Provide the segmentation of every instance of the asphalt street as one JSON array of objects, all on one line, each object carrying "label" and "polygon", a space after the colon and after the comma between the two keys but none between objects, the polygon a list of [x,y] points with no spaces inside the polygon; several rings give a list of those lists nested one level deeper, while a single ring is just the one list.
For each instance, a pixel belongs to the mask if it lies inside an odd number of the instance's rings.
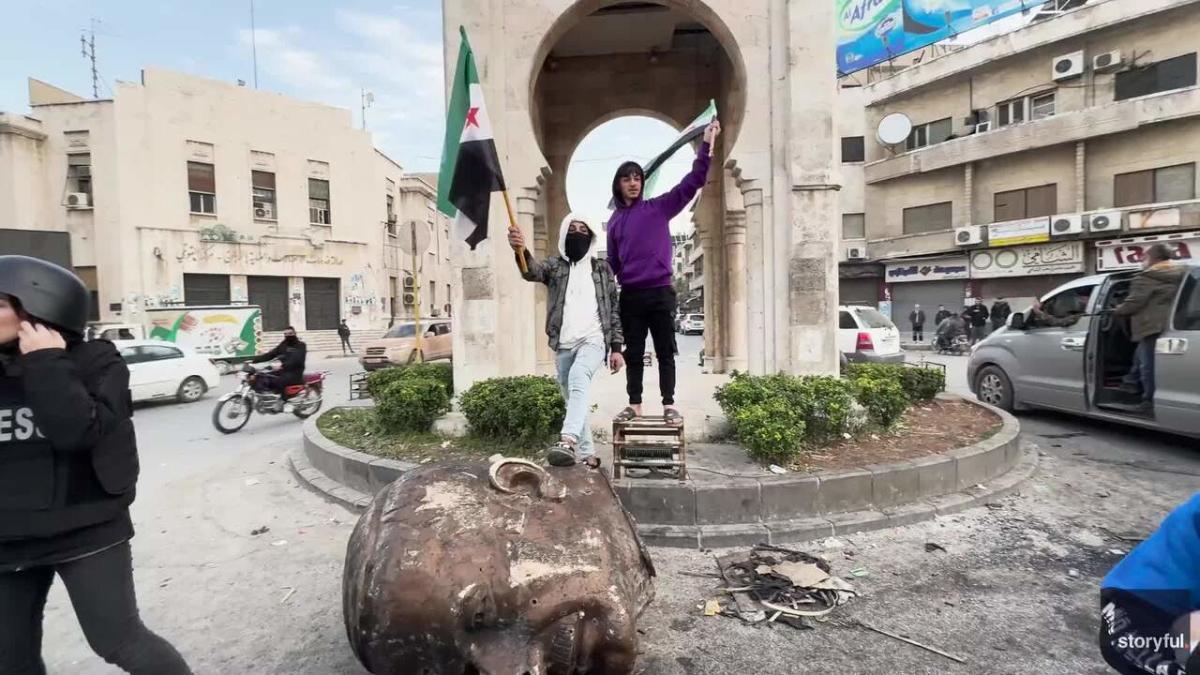
[{"label": "asphalt street", "polygon": [[[1105,672],[1095,650],[1098,580],[1131,544],[1123,538],[1145,536],[1170,508],[1200,488],[1200,448],[1192,441],[1049,414],[1022,415],[1026,450],[1041,454],[1038,474],[1015,496],[988,507],[910,527],[799,546],[830,558],[838,574],[862,567],[868,575],[853,580],[863,594],[832,622],[810,631],[747,627],[732,618],[704,617],[697,606],[716,595],[716,580],[695,576],[715,572],[712,552],[655,549],[658,597],[643,619],[641,673],[954,673]],[[237,435],[222,437],[209,423],[216,391],[195,405],[144,405],[135,413],[143,470],[133,514],[138,533],[133,543],[139,601],[147,624],[177,645],[199,673],[362,674],[347,644],[341,622],[341,566],[354,515],[300,486],[285,465],[284,455],[299,442],[300,422],[291,416],[256,417]],[[90,653],[62,587],[56,583],[46,609],[44,653],[51,674],[88,675],[118,672]],[[328,405],[345,401],[355,361],[337,359],[309,365],[330,371]],[[903,634],[966,659],[965,666],[847,624],[852,619]],[[928,357],[947,364],[952,391],[964,389],[962,357]],[[700,338],[682,338],[680,367],[695,367]],[[926,553],[925,542],[944,546],[946,553]]]}]

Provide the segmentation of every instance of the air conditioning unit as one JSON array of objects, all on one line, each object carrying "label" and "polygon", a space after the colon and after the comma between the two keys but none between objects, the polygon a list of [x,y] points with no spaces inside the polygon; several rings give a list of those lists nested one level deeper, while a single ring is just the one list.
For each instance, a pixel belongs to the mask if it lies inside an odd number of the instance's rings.
[{"label": "air conditioning unit", "polygon": [[1083,234],[1084,230],[1083,218],[1082,214],[1064,214],[1051,217],[1050,232],[1052,237],[1059,237]]},{"label": "air conditioning unit", "polygon": [[1119,50],[1115,50],[1106,53],[1095,55],[1092,60],[1092,69],[1096,72],[1106,72],[1119,69],[1123,64],[1123,53]]},{"label": "air conditioning unit", "polygon": [[403,280],[403,287],[406,289],[410,289],[415,288],[415,278],[411,276],[405,276]]},{"label": "air conditioning unit", "polygon": [[984,121],[986,122],[981,122],[975,125],[974,129],[975,133],[985,133],[990,131],[991,127],[991,121]]},{"label": "air conditioning unit", "polygon": [[1073,53],[1060,56],[1053,59],[1052,64],[1052,79],[1055,81],[1065,80],[1081,76],[1085,68],[1085,63],[1083,50]]},{"label": "air conditioning unit", "polygon": [[69,208],[84,208],[88,207],[90,203],[89,196],[87,193],[68,193],[66,196],[66,206]]},{"label": "air conditioning unit", "polygon": [[409,292],[405,292],[402,296],[402,301],[404,305],[409,306],[414,306],[416,303],[416,297],[415,293]]},{"label": "air conditioning unit", "polygon": [[982,227],[977,225],[968,225],[955,229],[955,243],[959,246],[965,246],[978,245],[983,243]]},{"label": "air conditioning unit", "polygon": [[1087,219],[1089,232],[1107,232],[1120,231],[1122,228],[1122,213],[1118,211],[1110,212],[1098,212],[1089,215]]},{"label": "air conditioning unit", "polygon": [[255,218],[266,219],[273,219],[274,217],[273,209],[270,205],[263,203],[255,204],[254,215]]},{"label": "air conditioning unit", "polygon": [[854,246],[850,246],[846,248],[846,259],[854,261],[867,260],[867,248],[863,245],[856,245]]}]

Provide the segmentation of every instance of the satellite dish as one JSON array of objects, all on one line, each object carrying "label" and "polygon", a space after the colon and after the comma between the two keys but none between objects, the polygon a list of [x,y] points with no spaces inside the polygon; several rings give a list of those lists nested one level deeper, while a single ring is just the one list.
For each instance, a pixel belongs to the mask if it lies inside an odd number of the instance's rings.
[{"label": "satellite dish", "polygon": [[877,128],[877,138],[882,145],[892,146],[902,143],[910,136],[912,129],[912,122],[908,116],[899,112],[889,114],[882,118]]}]

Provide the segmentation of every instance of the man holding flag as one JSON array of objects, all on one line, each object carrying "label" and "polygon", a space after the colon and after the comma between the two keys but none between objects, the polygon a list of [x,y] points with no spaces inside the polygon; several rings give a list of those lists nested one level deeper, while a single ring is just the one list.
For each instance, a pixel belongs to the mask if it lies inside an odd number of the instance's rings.
[{"label": "man holding flag", "polygon": [[[636,162],[626,162],[619,167],[612,183],[614,212],[609,221],[607,236],[608,261],[621,286],[620,311],[624,336],[629,405],[616,416],[619,422],[642,416],[643,362],[647,332],[651,335],[659,363],[660,391],[664,407],[663,417],[668,424],[679,425],[684,421],[675,404],[675,341],[673,327],[676,299],[672,283],[672,245],[669,222],[686,208],[706,182],[714,143],[720,131],[714,103],[688,127],[668,150],[651,162],[646,171]],[[703,139],[691,171],[678,185],[661,196],[645,200],[643,187],[653,180],[654,171],[678,149],[702,135]]]}]

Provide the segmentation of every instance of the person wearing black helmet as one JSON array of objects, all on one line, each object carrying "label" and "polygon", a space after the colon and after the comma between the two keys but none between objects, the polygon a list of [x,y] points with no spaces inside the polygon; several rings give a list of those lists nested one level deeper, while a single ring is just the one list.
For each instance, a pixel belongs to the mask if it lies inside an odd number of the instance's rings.
[{"label": "person wearing black helmet", "polygon": [[41,260],[20,256],[0,256],[0,674],[45,675],[41,652],[43,608],[55,575],[62,579],[89,645],[106,661],[130,673],[177,675],[192,672],[175,648],[147,628],[139,617],[133,585],[130,541],[134,532],[128,508],[134,499],[138,462],[128,385],[129,371],[112,343],[104,340],[82,341],[89,307],[89,294],[82,282],[70,271]]}]

